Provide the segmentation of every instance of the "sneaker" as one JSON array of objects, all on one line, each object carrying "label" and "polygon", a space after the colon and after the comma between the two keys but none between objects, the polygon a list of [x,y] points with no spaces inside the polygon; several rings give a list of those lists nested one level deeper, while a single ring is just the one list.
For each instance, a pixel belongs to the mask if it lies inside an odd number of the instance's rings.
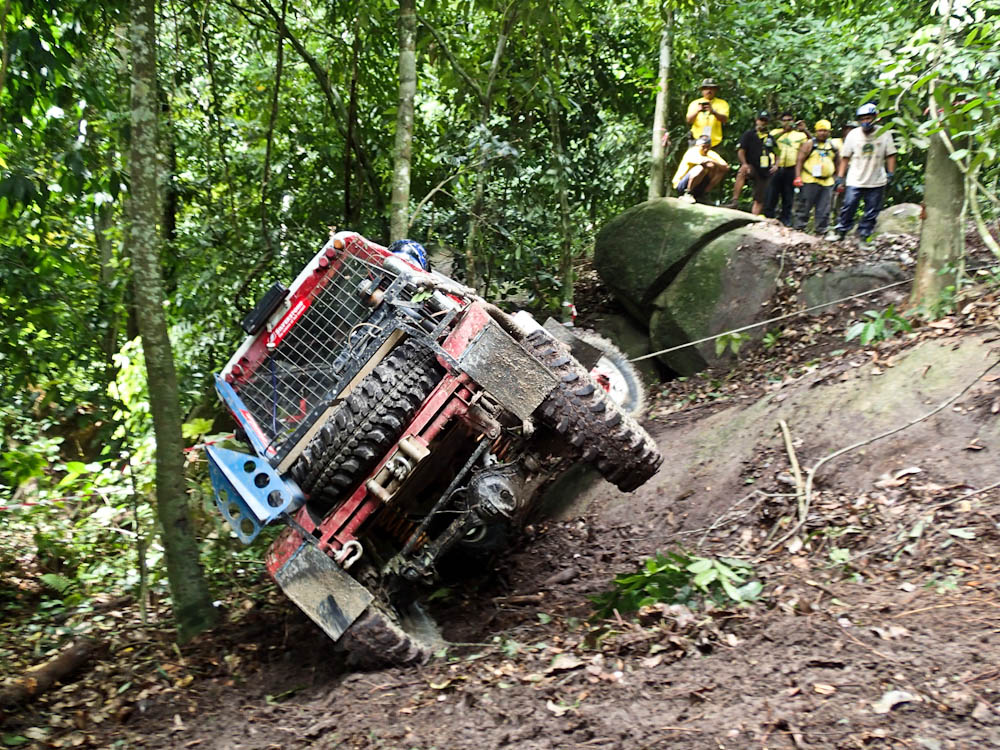
[{"label": "sneaker", "polygon": [[836,230],[832,229],[827,232],[824,238],[826,241],[837,242],[843,239],[844,235]]},{"label": "sneaker", "polygon": [[686,203],[692,204],[696,203],[695,197],[689,193],[684,193],[678,197],[678,201],[679,200]]},{"label": "sneaker", "polygon": [[729,202],[721,205],[720,207],[730,209],[738,209],[738,203],[735,199]]}]

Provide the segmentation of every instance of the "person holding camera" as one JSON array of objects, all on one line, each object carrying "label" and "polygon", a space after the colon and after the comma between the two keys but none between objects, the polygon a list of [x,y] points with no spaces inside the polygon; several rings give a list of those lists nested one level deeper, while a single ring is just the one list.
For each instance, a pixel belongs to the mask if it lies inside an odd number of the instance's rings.
[{"label": "person holding camera", "polygon": [[727,102],[717,97],[718,85],[712,78],[705,78],[701,84],[701,97],[691,102],[688,107],[686,121],[691,127],[691,137],[695,140],[703,136],[709,136],[711,148],[721,143],[723,133],[722,126],[729,120],[730,108]]}]

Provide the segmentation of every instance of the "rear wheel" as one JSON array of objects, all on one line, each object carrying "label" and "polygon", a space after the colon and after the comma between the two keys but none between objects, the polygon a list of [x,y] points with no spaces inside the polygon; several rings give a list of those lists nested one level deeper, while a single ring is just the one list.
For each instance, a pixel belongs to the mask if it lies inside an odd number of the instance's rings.
[{"label": "rear wheel", "polygon": [[310,497],[309,504],[313,510],[322,513],[328,511],[337,500],[363,480],[396,441],[417,410],[444,374],[432,352],[415,342],[406,341],[391,352],[346,398],[344,402],[317,433],[291,468],[292,476]]},{"label": "rear wheel", "polygon": [[624,491],[632,491],[644,483],[656,472],[663,460],[658,448],[646,431],[616,405],[582,365],[570,355],[569,350],[542,329],[529,335],[523,343],[534,356],[551,369],[558,379],[558,384],[542,403],[536,412],[541,422],[566,439],[566,453],[594,466],[609,481]]},{"label": "rear wheel", "polygon": [[607,391],[609,397],[623,412],[637,419],[645,407],[645,388],[638,372],[625,354],[611,341],[592,330],[574,330],[574,335],[602,352],[602,356],[590,371],[591,376]]}]

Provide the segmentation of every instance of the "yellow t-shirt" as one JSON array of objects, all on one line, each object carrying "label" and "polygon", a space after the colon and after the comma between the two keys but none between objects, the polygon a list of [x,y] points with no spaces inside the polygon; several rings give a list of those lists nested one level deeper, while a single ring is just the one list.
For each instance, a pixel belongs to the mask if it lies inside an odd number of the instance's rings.
[{"label": "yellow t-shirt", "polygon": [[696,145],[688,149],[684,154],[678,167],[673,179],[672,184],[676,188],[681,180],[692,168],[701,164],[706,160],[710,160],[720,165],[728,167],[728,163],[716,152],[710,149],[704,156],[701,152],[700,147]]},{"label": "yellow t-shirt", "polygon": [[777,167],[795,167],[799,148],[804,141],[808,138],[806,134],[794,129],[787,132],[782,128],[776,128],[769,133],[774,137],[776,144]]},{"label": "yellow t-shirt", "polygon": [[835,154],[839,154],[839,149],[835,149],[831,138],[822,143],[814,142],[811,151],[804,161],[801,173],[802,183],[815,183],[825,186],[832,185],[834,181],[835,167]]},{"label": "yellow t-shirt", "polygon": [[693,101],[689,104],[686,117],[690,117],[693,113],[697,113],[691,125],[691,136],[697,138],[703,135],[710,135],[712,147],[718,145],[722,139],[722,123],[710,112],[701,112],[701,106],[702,102],[710,102],[714,110],[725,117],[729,117],[730,109],[727,102],[717,97],[711,100],[702,97]]}]

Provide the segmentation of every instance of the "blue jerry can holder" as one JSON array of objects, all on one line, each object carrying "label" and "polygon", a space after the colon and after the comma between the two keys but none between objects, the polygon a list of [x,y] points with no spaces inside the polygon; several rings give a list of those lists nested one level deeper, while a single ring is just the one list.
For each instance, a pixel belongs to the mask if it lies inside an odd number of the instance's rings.
[{"label": "blue jerry can holder", "polygon": [[267,461],[255,456],[215,446],[207,446],[206,450],[215,503],[243,544],[250,544],[259,534],[262,528],[285,513],[293,511],[301,505],[304,499],[303,493],[293,481],[283,479]]}]

